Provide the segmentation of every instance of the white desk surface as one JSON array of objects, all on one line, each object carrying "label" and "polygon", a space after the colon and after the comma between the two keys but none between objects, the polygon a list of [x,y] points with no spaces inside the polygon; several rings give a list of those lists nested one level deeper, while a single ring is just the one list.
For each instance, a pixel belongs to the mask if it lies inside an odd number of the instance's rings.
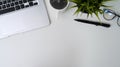
[{"label": "white desk surface", "polygon": [[51,25],[45,28],[40,29],[29,32],[18,34],[11,37],[0,40],[0,67],[120,67],[120,35],[119,37],[120,31],[120,27],[118,27],[116,23],[112,21],[112,22],[109,23],[112,25],[110,28],[106,28],[98,26],[91,25],[79,23],[75,22],[73,19],[78,17],[72,15],[72,14],[74,10],[70,10],[64,13],[60,13],[58,17],[60,19],[55,20],[55,14],[52,8],[49,3],[49,0],[45,0],[47,5],[48,11],[51,18]]}]

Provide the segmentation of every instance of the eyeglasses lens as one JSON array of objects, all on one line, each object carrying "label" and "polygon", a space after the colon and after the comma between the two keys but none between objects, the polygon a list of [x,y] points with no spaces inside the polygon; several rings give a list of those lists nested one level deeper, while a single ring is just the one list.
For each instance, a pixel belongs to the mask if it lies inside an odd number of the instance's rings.
[{"label": "eyeglasses lens", "polygon": [[115,15],[111,10],[107,9],[104,10],[104,14],[103,14],[105,19],[108,20],[112,20],[115,16]]}]

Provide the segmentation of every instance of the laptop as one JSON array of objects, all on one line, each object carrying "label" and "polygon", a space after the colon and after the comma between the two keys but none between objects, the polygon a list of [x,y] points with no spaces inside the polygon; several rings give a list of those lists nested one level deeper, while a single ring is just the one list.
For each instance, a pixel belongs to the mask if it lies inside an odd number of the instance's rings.
[{"label": "laptop", "polygon": [[44,0],[0,0],[0,38],[4,38],[12,35],[15,34],[28,31],[36,29],[43,27],[44,27],[50,24],[49,18],[47,12]]}]

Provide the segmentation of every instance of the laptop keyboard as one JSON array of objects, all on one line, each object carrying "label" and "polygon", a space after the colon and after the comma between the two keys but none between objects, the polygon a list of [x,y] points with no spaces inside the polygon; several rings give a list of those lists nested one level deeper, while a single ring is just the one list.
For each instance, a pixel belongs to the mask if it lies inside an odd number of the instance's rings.
[{"label": "laptop keyboard", "polygon": [[3,14],[14,11],[26,8],[36,5],[38,5],[38,2],[35,0],[0,0],[0,15]]}]

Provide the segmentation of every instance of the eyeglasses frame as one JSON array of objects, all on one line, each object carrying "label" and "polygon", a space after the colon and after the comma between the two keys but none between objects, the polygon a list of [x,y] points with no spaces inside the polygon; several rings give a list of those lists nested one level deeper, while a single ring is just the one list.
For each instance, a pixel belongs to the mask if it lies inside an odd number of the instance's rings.
[{"label": "eyeglasses frame", "polygon": [[[103,15],[104,19],[109,21],[114,19],[114,18],[118,17],[117,20],[117,25],[120,26],[120,24],[118,23],[120,16],[120,15],[119,15],[114,11],[110,9],[103,9]],[[107,10],[111,11],[109,12],[115,15],[112,19],[107,19],[104,14],[104,12]]]}]

